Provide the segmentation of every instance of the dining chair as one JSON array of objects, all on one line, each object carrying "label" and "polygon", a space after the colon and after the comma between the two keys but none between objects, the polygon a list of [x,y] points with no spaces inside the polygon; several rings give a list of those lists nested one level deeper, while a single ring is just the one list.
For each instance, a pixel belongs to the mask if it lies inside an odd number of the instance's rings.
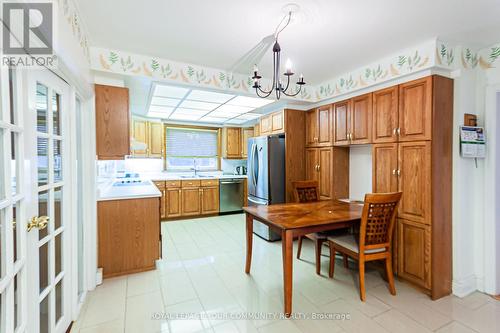
[{"label": "dining chair", "polygon": [[[313,180],[308,180],[304,181],[296,181],[292,182],[293,194],[293,198],[296,203],[303,203],[310,202],[319,201],[319,186],[317,181]],[[305,235],[306,237],[314,242],[315,250],[315,257],[316,273],[320,276],[321,262],[321,250],[324,243],[327,242],[327,238],[330,233],[313,233]],[[299,236],[298,240],[297,259],[300,259],[301,251],[302,247],[302,243],[304,236]],[[347,265],[347,256],[344,256],[344,265]]]},{"label": "dining chair", "polygon": [[331,279],[334,275],[335,253],[338,252],[348,256],[358,261],[359,269],[359,277],[360,299],[365,302],[365,263],[369,261],[380,260],[385,260],[385,269],[389,286],[389,290],[392,295],[396,295],[392,266],[392,250],[391,243],[397,210],[397,206],[401,198],[402,192],[397,192],[393,193],[367,194],[366,193],[359,230],[359,237],[355,234],[336,236],[329,236],[328,240],[330,251],[330,260],[329,275]]}]

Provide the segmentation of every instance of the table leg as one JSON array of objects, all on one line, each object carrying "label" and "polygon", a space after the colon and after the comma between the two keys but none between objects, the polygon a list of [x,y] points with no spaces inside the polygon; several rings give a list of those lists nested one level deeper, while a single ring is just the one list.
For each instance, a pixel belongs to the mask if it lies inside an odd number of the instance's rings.
[{"label": "table leg", "polygon": [[252,253],[253,231],[253,216],[247,213],[246,214],[246,260],[245,273],[249,274],[251,265]]},{"label": "table leg", "polygon": [[282,246],[283,266],[284,288],[284,313],[286,317],[290,317],[292,310],[292,300],[293,270],[292,266],[293,264],[293,233],[290,229],[282,232]]}]

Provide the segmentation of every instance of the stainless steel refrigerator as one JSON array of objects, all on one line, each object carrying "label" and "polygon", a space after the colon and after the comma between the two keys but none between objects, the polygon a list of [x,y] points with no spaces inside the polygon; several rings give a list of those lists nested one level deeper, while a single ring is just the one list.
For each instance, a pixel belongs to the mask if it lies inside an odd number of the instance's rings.
[{"label": "stainless steel refrigerator", "polygon": [[[256,137],[248,139],[248,158],[247,162],[248,192],[248,206],[277,204],[285,202],[285,136],[282,134],[267,136]],[[273,231],[265,225],[255,220],[253,226],[254,233],[263,238],[269,241],[279,240],[281,236]]]}]

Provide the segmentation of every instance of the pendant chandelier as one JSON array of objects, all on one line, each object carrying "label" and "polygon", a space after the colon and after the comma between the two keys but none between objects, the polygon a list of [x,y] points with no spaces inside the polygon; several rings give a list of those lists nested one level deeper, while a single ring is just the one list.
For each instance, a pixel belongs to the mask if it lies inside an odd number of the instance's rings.
[{"label": "pendant chandelier", "polygon": [[[281,94],[291,97],[298,95],[301,91],[303,85],[305,85],[304,79],[302,73],[295,85],[298,85],[298,89],[296,89],[295,93],[291,93],[287,92],[290,87],[290,82],[291,78],[294,74],[292,70],[292,62],[288,59],[286,63],[286,70],[283,74],[286,78],[286,84],[284,84],[280,76],[281,54],[280,56],[281,48],[278,42],[279,34],[290,24],[292,13],[291,10],[282,20],[276,29],[274,36],[275,38],[275,42],[273,48],[273,78],[271,88],[269,91],[262,89],[260,83],[261,76],[259,75],[257,65],[254,66],[252,79],[254,80],[254,84],[251,88],[255,88],[257,95],[262,98],[266,98],[272,94],[275,90],[276,97],[279,101]],[[284,22],[284,26],[280,29],[280,28]]]}]

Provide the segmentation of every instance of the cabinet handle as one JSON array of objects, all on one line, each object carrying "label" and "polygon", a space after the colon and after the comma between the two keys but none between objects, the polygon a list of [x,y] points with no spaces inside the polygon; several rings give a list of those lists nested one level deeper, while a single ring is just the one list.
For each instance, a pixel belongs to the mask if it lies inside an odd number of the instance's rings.
[{"label": "cabinet handle", "polygon": [[320,169],[320,165],[317,165],[317,170],[319,173]]},{"label": "cabinet handle", "polygon": [[401,131],[399,127],[397,129],[397,135],[400,136]]},{"label": "cabinet handle", "polygon": [[396,175],[397,171],[396,169],[393,169],[392,172],[393,175]]},{"label": "cabinet handle", "polygon": [[393,134],[394,136],[397,135],[397,128],[394,128],[393,130]]},{"label": "cabinet handle", "polygon": [[398,168],[397,172],[398,178],[401,174],[401,172]]}]

